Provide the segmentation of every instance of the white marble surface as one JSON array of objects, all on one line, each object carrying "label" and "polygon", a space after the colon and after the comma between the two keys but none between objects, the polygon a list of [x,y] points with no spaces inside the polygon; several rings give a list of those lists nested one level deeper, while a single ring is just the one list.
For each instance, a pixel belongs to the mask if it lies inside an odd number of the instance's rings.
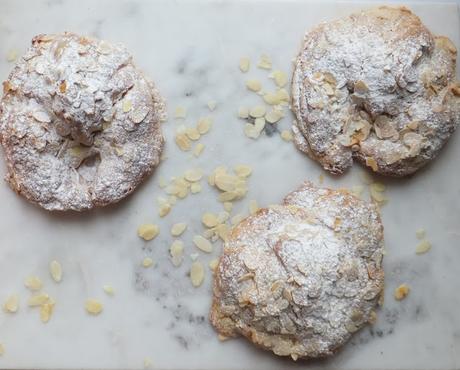
[{"label": "white marble surface", "polygon": [[[207,114],[206,102],[211,99],[218,101],[213,131],[202,140],[207,146],[199,160],[179,151],[171,139],[178,122],[172,118],[164,125],[167,159],[150,179],[130,197],[117,206],[84,214],[49,214],[17,197],[3,181],[0,186],[0,302],[10,293],[20,294],[21,308],[15,316],[0,312],[0,340],[6,352],[0,359],[0,368],[142,368],[144,358],[151,358],[155,368],[174,369],[285,369],[293,368],[394,369],[460,368],[460,280],[458,276],[458,262],[460,258],[460,197],[458,162],[460,155],[460,133],[456,134],[435,163],[412,178],[401,180],[384,180],[390,200],[383,210],[388,255],[384,262],[386,273],[386,300],[374,328],[362,330],[343,351],[330,360],[296,364],[256,349],[241,339],[220,343],[207,321],[211,276],[207,273],[205,284],[197,290],[191,286],[187,273],[191,262],[189,255],[197,251],[191,242],[192,235],[202,231],[199,219],[203,211],[219,211],[222,207],[216,200],[216,192],[203,182],[203,192],[181,201],[165,219],[158,219],[155,200],[162,192],[158,185],[159,177],[179,175],[192,166],[199,166],[208,171],[218,165],[250,164],[254,167],[248,198],[238,203],[235,209],[246,210],[248,199],[257,199],[260,205],[275,203],[305,179],[317,181],[321,169],[276,135],[252,141],[243,135],[242,123],[234,117],[238,106],[256,103],[260,99],[245,90],[244,81],[249,76],[257,76],[268,87],[272,86],[264,71],[253,69],[246,77],[237,68],[239,57],[249,55],[254,63],[261,53],[269,54],[277,68],[287,71],[305,30],[320,21],[348,13],[369,4],[288,2],[124,1],[2,0],[0,4],[0,78],[5,79],[12,65],[4,60],[11,48],[23,52],[35,34],[69,30],[124,43],[133,53],[136,61],[155,81],[168,102],[170,114],[178,104],[188,108],[187,124]],[[456,5],[425,3],[411,6],[434,32],[447,35],[459,46],[459,25]],[[45,325],[40,322],[37,311],[26,307],[27,292],[22,282],[31,273],[44,279],[44,289],[58,301],[51,321]],[[181,268],[175,269],[168,260],[169,226],[178,221],[189,221],[189,229],[184,236],[187,257]],[[147,221],[161,224],[161,236],[152,242],[144,244],[136,235],[137,225]],[[434,246],[427,255],[415,256],[415,230],[423,226]],[[327,176],[324,184],[335,187],[359,184],[361,168],[355,168],[340,180]],[[59,285],[53,283],[47,273],[47,265],[53,258],[62,262],[65,280]],[[98,318],[87,315],[82,305],[88,297],[96,297],[104,303],[104,311]],[[413,288],[405,302],[394,302],[392,290],[403,281]],[[159,263],[153,270],[139,267],[143,256],[151,256]],[[112,284],[117,292],[113,298],[101,291],[103,284]],[[199,260],[206,262],[220,253],[219,246],[211,256],[200,253]],[[292,117],[288,116],[279,126],[287,128]],[[0,175],[4,174],[4,164],[1,160]]]}]

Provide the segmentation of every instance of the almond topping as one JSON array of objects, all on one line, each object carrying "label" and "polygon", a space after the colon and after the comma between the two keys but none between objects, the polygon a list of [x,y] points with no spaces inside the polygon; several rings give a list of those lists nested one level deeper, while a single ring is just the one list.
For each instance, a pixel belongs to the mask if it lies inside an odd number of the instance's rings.
[{"label": "almond topping", "polygon": [[213,249],[213,247],[211,243],[206,239],[200,235],[195,235],[193,239],[193,241],[197,248],[201,250],[206,253],[211,253]]},{"label": "almond topping", "polygon": [[203,283],[204,279],[204,270],[203,265],[198,261],[196,261],[192,263],[190,273],[190,277],[192,284],[194,287],[198,287]]}]

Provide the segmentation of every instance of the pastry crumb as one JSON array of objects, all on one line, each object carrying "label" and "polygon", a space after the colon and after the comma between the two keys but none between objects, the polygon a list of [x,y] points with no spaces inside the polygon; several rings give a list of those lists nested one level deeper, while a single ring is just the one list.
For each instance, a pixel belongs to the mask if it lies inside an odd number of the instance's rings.
[{"label": "pastry crumb", "polygon": [[289,142],[293,140],[293,136],[291,131],[289,130],[283,130],[281,133],[281,137],[284,141]]},{"label": "pastry crumb", "polygon": [[138,236],[147,241],[149,241],[153,239],[158,235],[160,231],[158,226],[154,224],[143,224],[138,228],[137,233],[138,231]]},{"label": "pastry crumb", "polygon": [[85,303],[85,308],[88,313],[92,315],[99,315],[103,310],[103,306],[101,302],[95,299],[88,299]]},{"label": "pastry crumb", "polygon": [[430,250],[432,246],[430,242],[426,240],[423,240],[417,245],[416,250],[416,254],[422,254],[426,253]]},{"label": "pastry crumb", "polygon": [[115,294],[115,290],[114,290],[113,286],[106,284],[108,285],[104,285],[103,288],[104,292],[108,295],[113,296]]},{"label": "pastry crumb", "polygon": [[405,298],[406,298],[409,293],[410,289],[408,285],[407,284],[403,284],[394,290],[394,298],[399,301],[404,299]]},{"label": "pastry crumb", "polygon": [[244,73],[248,72],[250,68],[250,59],[246,57],[242,57],[239,62],[239,69]]}]

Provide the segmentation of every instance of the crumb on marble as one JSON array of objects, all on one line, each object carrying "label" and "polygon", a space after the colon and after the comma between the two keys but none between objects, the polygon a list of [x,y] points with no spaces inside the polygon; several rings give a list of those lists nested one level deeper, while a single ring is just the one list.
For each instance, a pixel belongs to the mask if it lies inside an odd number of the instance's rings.
[{"label": "crumb on marble", "polygon": [[409,293],[410,289],[408,285],[406,284],[402,284],[394,290],[394,298],[399,301],[405,299]]}]

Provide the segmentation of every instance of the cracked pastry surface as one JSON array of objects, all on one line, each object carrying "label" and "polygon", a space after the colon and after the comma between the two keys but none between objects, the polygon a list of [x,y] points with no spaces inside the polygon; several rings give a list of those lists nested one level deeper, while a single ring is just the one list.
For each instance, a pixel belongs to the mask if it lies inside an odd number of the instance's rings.
[{"label": "cracked pastry surface", "polygon": [[210,314],[211,322],[220,334],[230,337],[242,335],[257,345],[281,356],[290,356],[294,359],[324,357],[332,354],[349,339],[354,332],[375,319],[375,308],[383,292],[383,229],[376,206],[363,201],[344,191],[317,188],[305,182],[299,189],[287,195],[282,205],[259,210],[256,214],[245,219],[232,230],[215,273],[213,302]]},{"label": "cracked pastry surface", "polygon": [[322,24],[306,34],[302,48],[296,60],[292,81],[292,107],[297,119],[293,128],[296,146],[332,173],[341,174],[351,165],[354,159],[382,174],[393,176],[405,176],[413,173],[433,159],[439,152],[456,128],[460,120],[460,87],[456,79],[455,71],[457,50],[447,37],[433,35],[408,8],[380,7]]},{"label": "cracked pastry surface", "polygon": [[164,141],[159,122],[165,118],[165,103],[154,86],[133,64],[132,57],[123,46],[70,33],[53,35],[38,35],[32,41],[32,45],[15,66],[8,79],[3,84],[4,95],[0,105],[0,140],[3,147],[7,166],[6,180],[15,191],[29,200],[48,210],[73,210],[80,211],[117,202],[132,192],[159,163]]}]

